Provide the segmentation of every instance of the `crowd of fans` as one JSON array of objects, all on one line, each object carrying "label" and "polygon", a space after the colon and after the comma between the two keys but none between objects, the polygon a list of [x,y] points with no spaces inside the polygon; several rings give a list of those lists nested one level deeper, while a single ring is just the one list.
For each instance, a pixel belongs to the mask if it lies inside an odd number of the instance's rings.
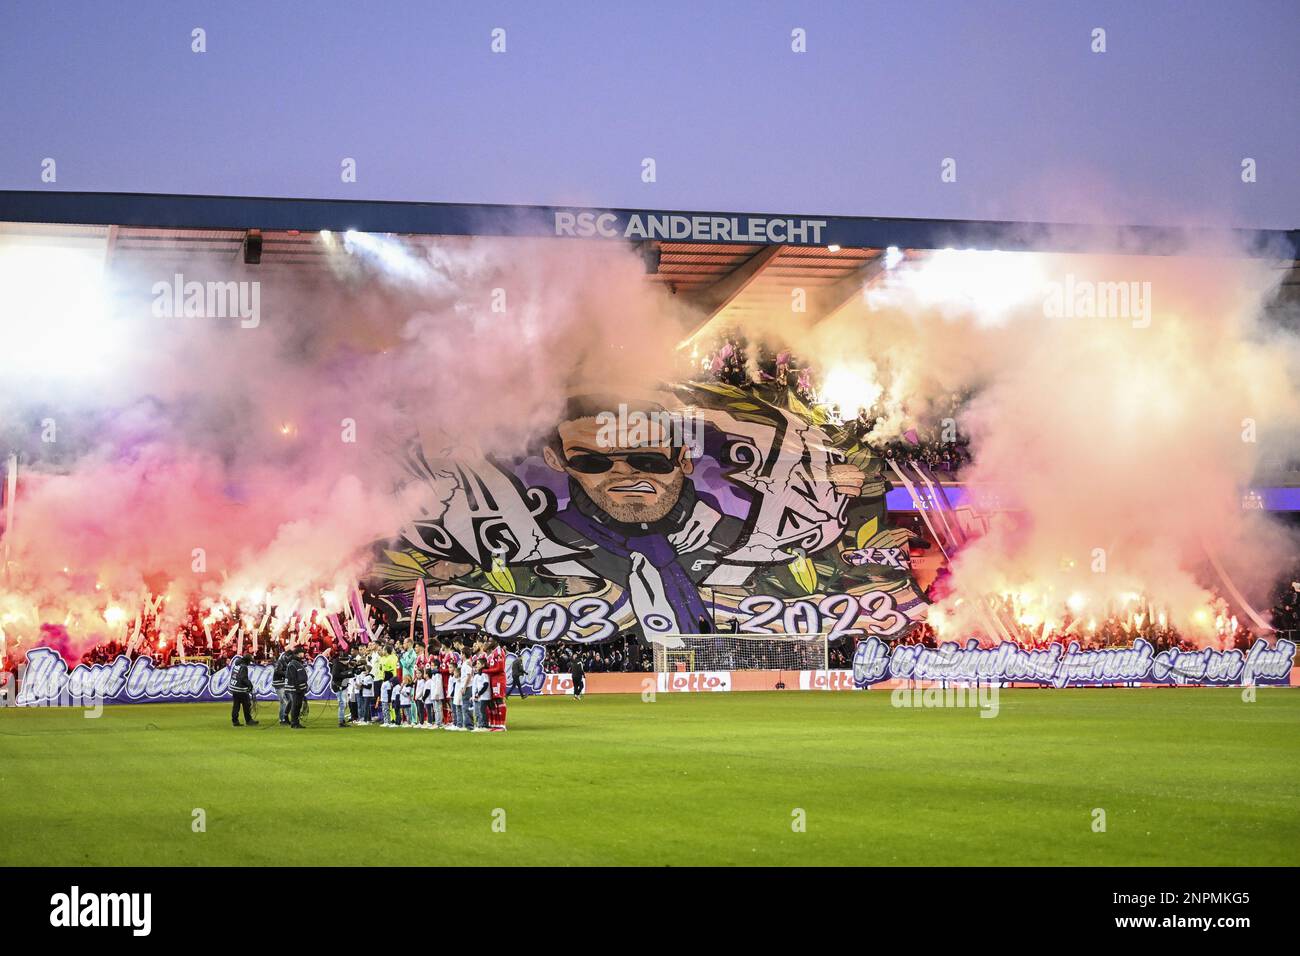
[{"label": "crowd of fans", "polygon": [[1272,612],[1272,626],[1277,629],[1278,633],[1292,640],[1300,639],[1300,566],[1297,566],[1291,580],[1284,586],[1278,589]]},{"label": "crowd of fans", "polygon": [[739,387],[755,383],[788,390],[805,403],[812,404],[817,401],[811,368],[800,365],[789,350],[774,351],[759,342],[751,344],[741,331],[736,330],[723,335],[712,348],[699,358],[699,370],[702,375],[728,385]]},{"label": "crowd of fans", "polygon": [[[70,663],[106,664],[123,655],[130,659],[148,657],[161,667],[182,661],[207,663],[213,671],[222,669],[239,653],[256,663],[273,663],[290,647],[303,646],[308,661],[339,646],[331,628],[314,613],[277,622],[273,613],[245,630],[237,613],[207,617],[194,606],[169,641],[154,617],[144,615],[134,635],[104,641],[73,656],[58,641],[45,638],[26,642],[11,636],[5,648],[5,669],[14,669],[29,646],[41,644],[59,649]],[[1144,613],[1113,614],[1099,619],[1072,619],[1068,612],[1058,624],[1028,623],[1012,597],[1004,597],[989,610],[1003,632],[1026,649],[1043,649],[1054,643],[1076,642],[1085,650],[1129,646],[1139,637],[1160,651],[1171,648],[1191,651],[1203,645],[1180,633],[1161,615],[1144,606]],[[653,649],[629,629],[613,640],[597,644],[546,643],[542,668],[545,673],[569,673],[577,661],[587,673],[654,671]],[[1269,615],[1276,637],[1300,639],[1300,580],[1280,587]],[[1251,629],[1221,602],[1215,609],[1211,647],[1246,650],[1256,637]],[[918,644],[933,647],[948,640],[966,641],[938,618],[936,623],[918,622],[891,643]],[[830,668],[851,668],[853,652],[852,641],[839,641],[827,648]],[[509,652],[519,652],[528,642],[501,641]],[[724,635],[737,632],[735,620],[715,628]],[[384,640],[384,626],[371,621],[371,633]],[[482,633],[466,632],[453,637],[486,638]],[[745,667],[761,666],[761,662],[747,660]],[[988,645],[999,638],[983,638]],[[354,631],[351,644],[360,641]]]},{"label": "crowd of fans", "polygon": [[928,401],[923,414],[910,414],[906,403],[892,412],[880,397],[868,407],[848,408],[822,400],[819,383],[813,369],[800,363],[789,350],[774,351],[762,343],[751,343],[739,329],[722,333],[715,345],[699,359],[699,370],[707,377],[734,386],[757,385],[791,393],[806,405],[823,407],[832,423],[844,427],[852,438],[872,450],[878,456],[925,466],[931,470],[952,475],[971,460],[969,438],[956,428],[959,415],[972,395],[968,392],[956,392]]},{"label": "crowd of fans", "polygon": [[87,648],[64,627],[46,627],[36,634],[8,633],[0,644],[0,667],[13,670],[31,647],[45,646],[57,649],[70,664],[107,664],[122,656],[131,660],[147,656],[160,666],[183,662],[207,662],[215,669],[221,669],[237,654],[244,654],[253,663],[272,663],[289,647],[301,646],[310,659],[335,646],[336,638],[323,612],[293,613],[277,617],[278,608],[245,609],[236,604],[188,605],[178,621],[161,611],[161,606],[144,603],[138,621],[133,617],[115,623],[116,636],[102,639]]},{"label": "crowd of fans", "polygon": [[[121,622],[119,635],[88,648],[77,646],[62,628],[48,628],[35,635],[7,634],[0,642],[0,669],[14,670],[32,646],[49,646],[59,651],[70,664],[108,664],[120,656],[150,658],[160,667],[183,661],[207,663],[213,671],[221,670],[239,653],[254,663],[272,663],[289,648],[302,646],[308,661],[339,646],[333,624],[319,610],[280,615],[277,608],[244,609],[235,604],[189,605],[178,624],[146,606],[138,621]],[[1092,617],[1063,611],[1059,620],[1046,625],[1027,613],[1009,593],[991,603],[990,614],[1000,633],[982,640],[989,645],[1006,636],[1030,650],[1077,642],[1085,650],[1129,646],[1139,637],[1160,650],[1176,648],[1189,651],[1207,645],[1203,635],[1197,640],[1178,632],[1165,615],[1142,600],[1118,613]],[[546,643],[542,668],[545,673],[569,673],[576,661],[588,673],[654,671],[654,649],[630,629],[611,640],[596,644]],[[1274,629],[1265,636],[1300,640],[1300,564],[1276,590],[1271,608],[1264,613]],[[1204,628],[1214,632],[1209,647],[1246,650],[1258,633],[1220,598],[1210,609]],[[893,642],[933,646],[946,641],[967,641],[937,612],[930,621],[915,624]],[[851,668],[854,645],[848,640],[833,642],[827,651],[830,668]],[[368,606],[367,630],[378,640],[386,639],[387,624],[404,631],[406,625],[383,621],[373,606]],[[345,614],[334,617],[349,644],[360,645],[359,626]],[[701,632],[737,633],[739,621],[732,619],[716,624],[706,619],[699,622]],[[528,642],[503,640],[506,650],[516,652]],[[481,633],[464,631],[447,637],[487,638]],[[943,597],[932,589],[931,601]],[[748,660],[744,666],[761,666]]]},{"label": "crowd of fans", "polygon": [[[227,622],[210,622],[206,633],[198,611],[191,610],[190,627],[181,629],[186,641],[168,641],[155,630],[143,625],[137,638],[102,641],[69,662],[106,664],[121,656],[152,658],[160,667],[183,661],[206,663],[214,671],[222,669],[239,653],[256,663],[272,663],[292,646],[303,646],[307,660],[334,651],[338,644],[330,630],[305,619],[301,627],[266,628],[254,644],[251,635],[241,636]],[[1159,650],[1174,648],[1191,651],[1204,644],[1181,634],[1154,613],[1115,615],[1097,620],[1071,620],[1068,613],[1058,626],[1021,623],[1014,603],[1002,597],[1002,606],[991,607],[1002,630],[1025,649],[1040,650],[1052,644],[1078,643],[1084,651],[1131,645],[1139,637]],[[588,674],[655,670],[653,649],[630,630],[602,644],[546,644],[541,669],[548,674],[568,674],[577,661]],[[1280,590],[1277,603],[1269,613],[1277,637],[1300,638],[1300,585],[1299,581]],[[1256,637],[1251,628],[1219,606],[1210,647],[1246,650]],[[919,622],[890,643],[936,645],[952,640],[967,641],[942,624]],[[828,646],[828,664],[835,670],[853,666],[853,640],[843,640]],[[11,640],[6,651],[6,670],[18,666],[26,649],[21,640]],[[527,641],[501,641],[512,654],[529,645]],[[482,633],[467,632],[453,636],[484,640]],[[736,632],[730,623],[717,629],[724,634]],[[31,641],[31,645],[40,644],[57,646],[53,641]],[[213,646],[207,647],[207,633],[212,632]],[[1002,637],[981,640],[987,646]],[[194,636],[195,621],[201,638]]]},{"label": "crowd of fans", "polygon": [[[634,635],[626,633],[619,638],[607,643],[586,645],[572,644],[560,644],[546,645],[546,654],[542,666],[545,673],[570,673],[576,660],[587,673],[643,671],[653,671],[653,656],[650,648],[640,643]],[[517,642],[508,649],[515,651],[524,646],[524,642]]]},{"label": "crowd of fans", "polygon": [[275,609],[248,612],[235,605],[226,610],[225,604],[207,612],[192,604],[174,629],[159,616],[151,613],[142,614],[138,630],[131,627],[131,636],[100,643],[81,654],[79,663],[96,664],[107,663],[122,655],[132,658],[146,656],[163,666],[182,661],[210,661],[218,670],[238,653],[243,653],[254,663],[274,662],[289,646],[303,646],[309,659],[335,645],[335,638],[322,612],[312,611],[306,615],[292,614],[281,620],[275,617]]},{"label": "crowd of fans", "polygon": [[899,433],[891,433],[886,428],[887,410],[879,400],[869,408],[860,408],[856,416],[844,423],[851,435],[879,457],[926,466],[929,470],[954,475],[971,460],[969,438],[956,428],[957,417],[969,396],[953,393],[931,407],[925,417],[909,424]]},{"label": "crowd of fans", "polygon": [[[1095,628],[1073,628],[1068,626],[1047,630],[1041,626],[1030,627],[1000,618],[1001,624],[1016,644],[1027,650],[1042,650],[1054,643],[1065,646],[1076,642],[1082,651],[1131,646],[1139,638],[1152,645],[1157,652],[1172,649],[1193,651],[1202,646],[1168,626],[1133,626],[1117,616],[1101,621]],[[1210,645],[1219,650],[1236,649],[1246,651],[1254,639],[1254,634],[1243,624],[1238,623],[1217,632]],[[967,638],[948,633],[941,633],[930,623],[920,622],[901,641],[907,644],[921,644],[932,648],[949,641],[964,642]],[[986,647],[997,643],[994,639],[983,638],[980,643]]]}]

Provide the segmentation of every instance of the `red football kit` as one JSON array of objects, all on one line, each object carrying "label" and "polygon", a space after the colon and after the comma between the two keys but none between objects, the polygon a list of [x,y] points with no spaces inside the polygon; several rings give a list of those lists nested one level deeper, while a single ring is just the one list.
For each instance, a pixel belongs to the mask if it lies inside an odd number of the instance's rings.
[{"label": "red football kit", "polygon": [[444,725],[450,725],[452,721],[452,703],[450,689],[450,682],[452,675],[456,669],[456,654],[449,650],[444,650],[439,656],[439,672],[443,685],[444,698],[443,703]]},{"label": "red football kit", "polygon": [[506,728],[506,698],[507,694],[506,677],[506,651],[501,646],[496,646],[487,654],[484,668],[489,680],[491,701],[488,706],[489,729],[503,732]]}]

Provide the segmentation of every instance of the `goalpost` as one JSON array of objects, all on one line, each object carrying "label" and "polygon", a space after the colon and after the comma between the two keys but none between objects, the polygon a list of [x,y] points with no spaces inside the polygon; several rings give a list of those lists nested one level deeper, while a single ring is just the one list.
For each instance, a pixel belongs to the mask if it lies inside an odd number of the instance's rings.
[{"label": "goalpost", "polygon": [[654,667],[657,672],[688,671],[768,670],[824,670],[828,668],[828,633],[805,634],[801,633],[760,634],[743,633],[677,634],[656,635],[649,638],[653,649]]}]

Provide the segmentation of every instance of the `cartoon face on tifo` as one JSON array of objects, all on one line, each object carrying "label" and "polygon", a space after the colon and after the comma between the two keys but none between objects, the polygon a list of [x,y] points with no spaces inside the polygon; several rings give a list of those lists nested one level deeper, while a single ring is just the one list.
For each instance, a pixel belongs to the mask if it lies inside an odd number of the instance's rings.
[{"label": "cartoon face on tifo", "polygon": [[[835,426],[775,395],[713,383],[666,386],[651,399],[595,394],[573,394],[535,452],[510,461],[465,457],[426,463],[434,514],[404,531],[401,553],[386,545],[378,588],[400,619],[408,615],[414,578],[426,584],[430,614],[439,627],[530,627],[549,638],[589,641],[633,633],[642,638],[717,630],[780,630],[785,619],[770,608],[799,602],[799,618],[846,639],[864,628],[848,608],[861,598],[868,631],[881,634],[882,620],[895,632],[920,616],[923,603],[905,561],[850,561],[842,555],[906,550],[907,533],[889,528],[884,506],[885,482],[874,464]],[[495,613],[511,600],[523,601],[527,611]]]}]

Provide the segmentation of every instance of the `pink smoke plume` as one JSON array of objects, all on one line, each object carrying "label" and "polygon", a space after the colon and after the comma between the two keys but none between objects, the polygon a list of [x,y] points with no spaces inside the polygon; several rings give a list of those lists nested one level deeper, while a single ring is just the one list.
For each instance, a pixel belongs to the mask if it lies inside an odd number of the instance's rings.
[{"label": "pink smoke plume", "polygon": [[[1216,559],[1247,602],[1267,609],[1269,591],[1300,555],[1294,535],[1261,511],[1243,510],[1242,497],[1263,457],[1284,459],[1296,453],[1300,431],[1300,349],[1294,332],[1264,315],[1283,269],[1271,260],[1242,258],[1233,248],[1187,248],[1184,257],[942,251],[884,274],[862,297],[819,322],[804,321],[791,336],[791,316],[767,315],[744,326],[750,338],[791,345],[819,370],[825,396],[851,417],[858,405],[884,408],[871,438],[915,441],[915,422],[940,434],[951,394],[974,394],[954,423],[970,437],[974,463],[961,474],[975,492],[995,492],[1013,511],[988,515],[992,527],[959,551],[932,619],[947,638],[990,632],[981,603],[1012,596],[1025,625],[1061,627],[1068,615],[1085,638],[1088,622],[1112,612],[1161,614],[1192,639],[1209,641],[1224,585],[1210,559]],[[1105,315],[1113,288],[1122,282],[1134,295],[1122,315]]]},{"label": "pink smoke plume", "polygon": [[[682,325],[669,298],[646,284],[640,259],[621,247],[505,239],[413,244],[378,235],[335,238],[331,276],[306,281],[275,269],[219,271],[199,260],[158,268],[118,265],[91,285],[81,261],[0,247],[0,275],[13,308],[0,309],[0,334],[29,360],[0,369],[0,449],[16,449],[21,480],[3,545],[9,561],[0,586],[0,625],[11,638],[55,637],[69,655],[108,636],[126,637],[137,609],[150,597],[164,596],[175,613],[197,598],[270,600],[334,611],[365,569],[371,544],[390,537],[429,503],[401,470],[400,447],[412,441],[505,454],[519,453],[554,417],[573,381],[651,384],[666,374]],[[259,283],[259,319],[156,315],[154,288],[175,283],[224,279]],[[95,340],[93,361],[80,361],[79,335]]]}]

